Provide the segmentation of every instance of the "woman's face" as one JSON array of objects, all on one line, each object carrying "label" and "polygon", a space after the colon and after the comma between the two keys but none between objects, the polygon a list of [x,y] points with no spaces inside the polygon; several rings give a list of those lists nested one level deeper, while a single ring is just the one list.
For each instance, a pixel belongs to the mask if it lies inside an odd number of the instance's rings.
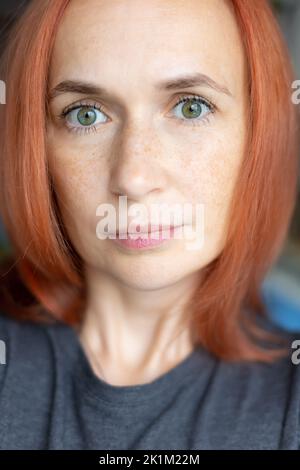
[{"label": "woman's face", "polygon": [[[224,246],[226,233],[229,225],[229,208],[245,146],[247,100],[245,59],[237,25],[228,4],[222,0],[150,0],[143,2],[136,0],[71,0],[57,33],[51,64],[49,82],[52,91],[47,126],[48,159],[62,216],[71,240],[86,265],[133,287],[141,289],[157,289],[194,275],[220,254]],[[137,250],[121,247],[112,239],[98,239],[95,229],[101,218],[96,213],[97,206],[107,203],[115,208],[117,217],[122,216],[130,224],[129,209],[135,203],[141,204],[149,211],[156,204],[204,207],[203,243],[199,249],[188,249],[184,239],[172,239],[156,248]],[[197,75],[200,80],[190,83],[185,82],[174,84],[180,77]],[[119,206],[119,195],[127,196],[126,214]],[[196,210],[190,222],[196,229]],[[80,82],[82,88],[71,86],[71,82]],[[94,89],[86,90],[82,84],[93,85]],[[165,86],[169,82],[174,82],[172,86]]]}]

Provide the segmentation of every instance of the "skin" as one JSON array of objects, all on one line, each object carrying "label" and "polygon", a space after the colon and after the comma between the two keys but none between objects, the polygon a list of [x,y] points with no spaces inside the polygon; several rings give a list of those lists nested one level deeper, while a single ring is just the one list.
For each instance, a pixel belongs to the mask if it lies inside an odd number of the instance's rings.
[{"label": "skin", "polygon": [[[73,0],[67,8],[57,34],[50,67],[49,82],[51,90],[64,80],[91,82],[108,90],[109,97],[71,92],[61,93],[50,101],[47,123],[47,138],[49,165],[64,222],[72,242],[84,261],[88,295],[83,324],[78,331],[79,339],[96,374],[112,384],[127,385],[147,382],[156,378],[184,359],[194,348],[188,321],[182,329],[186,316],[184,305],[198,284],[204,267],[218,256],[224,247],[229,220],[229,211],[233,191],[244,153],[247,115],[246,70],[244,51],[235,18],[227,3],[222,0],[150,0],[146,2],[122,0]],[[172,240],[163,247],[146,251],[129,251],[118,247],[112,240],[98,240],[95,233],[97,221],[96,208],[100,203],[109,203],[118,209],[118,195],[126,195],[128,208],[135,202],[149,207],[153,203],[205,204],[204,246],[197,251],[187,250],[183,240]],[[220,92],[204,84],[173,90],[157,90],[154,85],[160,81],[198,72],[207,75],[230,93]],[[64,120],[57,117],[69,106],[77,103],[102,106],[102,111],[98,113],[95,132],[84,133],[84,128],[76,118],[76,112]],[[213,103],[216,107],[213,113],[203,105],[192,126],[183,109],[183,104],[176,105],[181,97],[196,95]],[[68,125],[81,127],[80,133],[68,131]]]}]

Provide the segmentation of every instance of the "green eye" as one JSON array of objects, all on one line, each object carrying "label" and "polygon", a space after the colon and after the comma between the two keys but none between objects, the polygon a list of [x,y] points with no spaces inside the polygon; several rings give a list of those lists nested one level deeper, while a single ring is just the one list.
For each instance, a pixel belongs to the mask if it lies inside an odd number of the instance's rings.
[{"label": "green eye", "polygon": [[88,126],[93,125],[97,118],[97,114],[96,114],[95,110],[89,107],[83,107],[81,108],[80,108],[77,114],[77,118],[81,125],[86,126]]},{"label": "green eye", "polygon": [[62,116],[66,121],[68,129],[69,128],[72,130],[80,131],[80,129],[92,130],[96,125],[106,122],[108,118],[98,107],[90,105],[85,105],[76,105],[75,107],[63,112]]},{"label": "green eye", "polygon": [[193,100],[189,100],[183,105],[182,110],[183,115],[187,118],[194,118],[199,117],[200,114],[201,116],[202,108],[201,104],[198,103],[194,101],[195,102],[190,102]]},{"label": "green eye", "polygon": [[212,106],[203,99],[199,97],[184,97],[179,101],[175,107],[183,117],[183,118],[177,113],[174,114],[179,118],[183,120],[200,120],[207,114],[214,111],[213,110]]}]

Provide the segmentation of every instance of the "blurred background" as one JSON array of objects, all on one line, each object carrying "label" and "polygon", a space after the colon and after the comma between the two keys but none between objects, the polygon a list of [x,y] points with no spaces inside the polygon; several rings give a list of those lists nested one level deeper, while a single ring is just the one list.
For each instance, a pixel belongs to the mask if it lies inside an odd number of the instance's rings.
[{"label": "blurred background", "polygon": [[[270,310],[274,322],[288,330],[300,331],[300,177],[299,179],[298,201],[290,228],[289,235],[283,248],[280,258],[268,275],[262,287],[263,296]],[[276,15],[288,45],[291,57],[295,70],[297,79],[300,79],[300,0],[269,0]],[[4,46],[10,27],[22,12],[30,0],[0,0],[0,51]],[[3,226],[0,219],[0,260],[8,254],[10,249],[10,245]]]}]

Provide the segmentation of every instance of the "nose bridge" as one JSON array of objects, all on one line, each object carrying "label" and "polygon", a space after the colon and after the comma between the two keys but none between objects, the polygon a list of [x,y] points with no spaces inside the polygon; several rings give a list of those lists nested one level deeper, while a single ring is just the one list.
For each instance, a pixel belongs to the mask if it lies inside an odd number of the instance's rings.
[{"label": "nose bridge", "polygon": [[144,123],[141,119],[137,118],[134,122],[132,118],[124,127],[121,136],[119,149],[118,154],[121,160],[129,162],[133,159],[134,160],[138,159],[139,160],[143,159],[149,152],[154,139],[154,133],[151,129],[151,124],[150,124],[144,120]]},{"label": "nose bridge", "polygon": [[113,163],[111,171],[111,190],[116,193],[120,194],[124,194],[133,199],[138,199],[147,193],[155,189],[159,188],[162,183],[158,163],[160,143],[155,132],[147,122],[139,120],[133,122],[132,120],[123,127],[120,137],[115,145]]}]

